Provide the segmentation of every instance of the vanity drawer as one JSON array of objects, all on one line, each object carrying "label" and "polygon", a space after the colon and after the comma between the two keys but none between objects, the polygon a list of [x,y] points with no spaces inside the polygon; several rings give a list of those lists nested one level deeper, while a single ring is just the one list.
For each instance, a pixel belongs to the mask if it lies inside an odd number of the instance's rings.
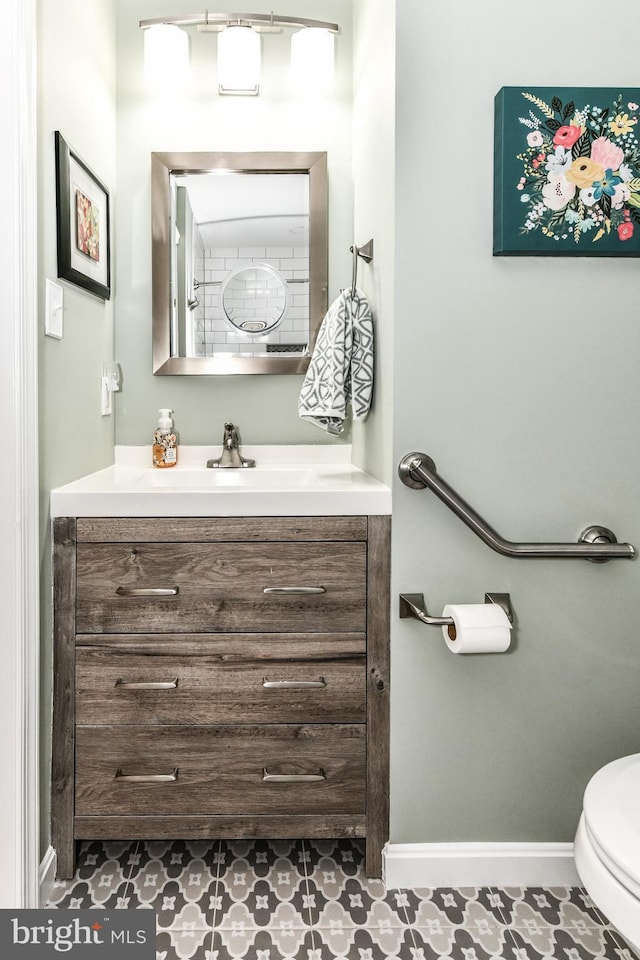
[{"label": "vanity drawer", "polygon": [[314,640],[315,635],[299,635],[292,638],[285,635],[266,635],[260,638],[229,635],[215,643],[202,645],[215,648],[209,653],[200,653],[189,656],[175,652],[147,652],[139,643],[133,652],[111,647],[78,647],[76,651],[76,722],[82,724],[125,724],[300,723],[364,723],[366,710],[365,636],[348,634],[342,639],[325,638],[320,642]]},{"label": "vanity drawer", "polygon": [[78,633],[198,632],[241,631],[365,631],[366,622],[366,545],[360,542],[268,543],[147,543],[77,544],[77,582],[76,627]]},{"label": "vanity drawer", "polygon": [[241,811],[243,815],[279,814],[296,815],[362,814],[365,809],[365,725],[304,725],[167,727],[78,727],[76,731],[76,773],[75,816],[233,815]]}]

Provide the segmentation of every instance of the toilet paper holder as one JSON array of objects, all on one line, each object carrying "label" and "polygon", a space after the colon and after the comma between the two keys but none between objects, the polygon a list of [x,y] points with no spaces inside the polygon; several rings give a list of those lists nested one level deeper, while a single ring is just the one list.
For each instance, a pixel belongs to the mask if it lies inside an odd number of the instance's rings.
[{"label": "toilet paper holder", "polygon": [[[401,619],[408,618],[414,618],[429,626],[444,626],[453,625],[453,619],[449,617],[434,617],[427,612],[423,594],[400,594],[399,599],[399,615]],[[512,625],[514,620],[511,604],[510,595],[506,593],[485,592],[484,603],[494,603],[500,606],[506,614]]]}]

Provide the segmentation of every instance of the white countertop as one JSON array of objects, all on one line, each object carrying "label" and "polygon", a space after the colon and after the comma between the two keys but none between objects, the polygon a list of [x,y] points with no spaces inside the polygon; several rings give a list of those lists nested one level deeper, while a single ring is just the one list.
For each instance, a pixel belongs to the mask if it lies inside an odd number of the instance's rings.
[{"label": "white countertop", "polygon": [[206,469],[206,460],[219,455],[220,449],[213,446],[179,448],[178,465],[158,470],[151,465],[151,446],[116,447],[115,464],[50,491],[51,516],[120,517],[377,515],[391,513],[391,489],[350,463],[351,448],[346,445],[247,446],[241,447],[242,456],[256,460],[256,468]]}]

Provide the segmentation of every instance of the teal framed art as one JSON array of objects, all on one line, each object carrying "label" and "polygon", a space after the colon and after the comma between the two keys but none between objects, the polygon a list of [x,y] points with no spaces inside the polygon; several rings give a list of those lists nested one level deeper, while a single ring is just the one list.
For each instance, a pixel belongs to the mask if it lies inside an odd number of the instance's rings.
[{"label": "teal framed art", "polygon": [[494,256],[640,256],[640,88],[538,87],[502,87],[495,97],[494,213]]}]

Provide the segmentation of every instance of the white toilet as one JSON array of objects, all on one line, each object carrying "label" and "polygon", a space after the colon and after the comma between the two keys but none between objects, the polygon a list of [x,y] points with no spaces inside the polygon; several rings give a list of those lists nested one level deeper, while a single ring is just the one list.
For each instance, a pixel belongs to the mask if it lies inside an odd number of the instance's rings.
[{"label": "white toilet", "polygon": [[583,808],[575,840],[574,852],[577,871],[584,886],[594,902],[636,951],[640,950],[640,753],[615,760],[598,771],[589,782],[584,795]]}]

